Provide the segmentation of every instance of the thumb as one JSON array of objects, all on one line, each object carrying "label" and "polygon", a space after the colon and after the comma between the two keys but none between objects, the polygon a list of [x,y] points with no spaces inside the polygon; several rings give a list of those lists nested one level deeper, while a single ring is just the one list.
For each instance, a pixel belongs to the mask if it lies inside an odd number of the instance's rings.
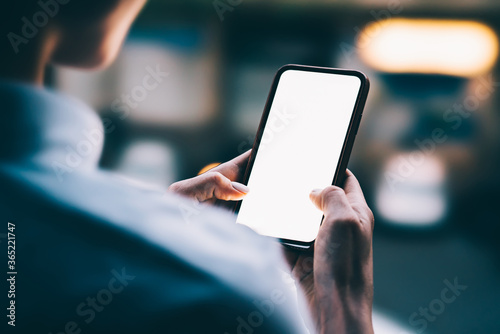
[{"label": "thumb", "polygon": [[215,198],[221,200],[230,201],[241,200],[249,191],[248,187],[240,183],[236,182],[232,182],[227,178],[225,178],[224,182],[215,185],[214,191],[213,193]]},{"label": "thumb", "polygon": [[313,203],[319,210],[323,211],[325,215],[328,213],[335,212],[335,210],[339,210],[349,206],[346,195],[343,189],[339,187],[333,186],[329,186],[324,189],[317,189],[313,190],[310,194],[310,198]]},{"label": "thumb", "polygon": [[322,189],[315,189],[313,190],[312,190],[309,196],[310,199],[313,203],[319,210],[323,210],[322,208],[322,204],[321,195]]}]

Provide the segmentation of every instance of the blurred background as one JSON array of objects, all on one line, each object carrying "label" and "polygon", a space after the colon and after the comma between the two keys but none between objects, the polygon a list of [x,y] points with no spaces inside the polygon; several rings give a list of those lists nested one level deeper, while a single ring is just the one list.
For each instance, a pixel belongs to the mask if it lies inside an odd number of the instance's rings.
[{"label": "blurred background", "polygon": [[66,69],[52,69],[48,81],[52,86],[83,99],[100,113],[107,131],[101,166],[126,176],[165,187],[174,181],[194,176],[207,165],[225,161],[251,148],[260,118],[274,74],[279,67],[289,63],[358,69],[366,73],[371,81],[371,90],[349,166],[358,177],[376,217],[374,244],[375,286],[375,328],[378,333],[500,333],[500,248],[497,238],[500,228],[500,85],[498,50],[500,2],[493,0],[426,0],[308,0],[249,0],[239,1],[151,0],[134,26],[119,58],[111,68],[100,72],[84,73]]}]

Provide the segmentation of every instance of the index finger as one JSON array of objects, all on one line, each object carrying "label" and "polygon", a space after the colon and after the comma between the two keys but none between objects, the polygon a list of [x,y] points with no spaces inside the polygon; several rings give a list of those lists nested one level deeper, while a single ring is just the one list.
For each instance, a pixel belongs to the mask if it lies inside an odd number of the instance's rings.
[{"label": "index finger", "polygon": [[232,181],[237,181],[243,170],[246,166],[248,162],[250,156],[251,150],[249,150],[244,153],[212,169],[212,171],[216,171],[219,172]]},{"label": "index finger", "polygon": [[346,172],[346,179],[345,177],[343,188],[349,201],[351,204],[356,203],[366,203],[364,195],[361,187],[358,181],[354,175],[351,171],[347,169]]},{"label": "index finger", "polygon": [[371,211],[366,202],[362,189],[358,181],[354,175],[350,170],[346,170],[346,176],[344,186],[344,190],[348,201],[353,209],[357,212],[359,216],[364,218],[371,223],[373,229],[373,215]]},{"label": "index finger", "polygon": [[251,149],[229,161],[228,163],[232,163],[234,164],[240,169],[247,166],[245,165],[247,164],[252,150]]}]

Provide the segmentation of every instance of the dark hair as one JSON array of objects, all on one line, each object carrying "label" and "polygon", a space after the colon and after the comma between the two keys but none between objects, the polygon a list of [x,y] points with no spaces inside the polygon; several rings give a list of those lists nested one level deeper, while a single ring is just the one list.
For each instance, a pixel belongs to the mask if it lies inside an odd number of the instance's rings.
[{"label": "dark hair", "polygon": [[119,0],[14,0],[5,5],[5,10],[0,11],[0,33],[2,36],[2,42],[0,42],[0,57],[7,56],[6,52],[12,53],[21,48],[25,44],[36,37],[49,23],[58,23],[70,26],[73,24],[91,24],[109,13],[114,7]]},{"label": "dark hair", "polygon": [[36,14],[40,20],[45,15],[50,19],[69,21],[86,19],[90,17],[99,18],[108,13],[110,9],[114,8],[119,0],[14,0],[4,4],[5,9],[0,12],[0,25],[5,32],[6,28],[14,29],[19,29],[22,22],[22,18],[25,17],[32,22]]}]

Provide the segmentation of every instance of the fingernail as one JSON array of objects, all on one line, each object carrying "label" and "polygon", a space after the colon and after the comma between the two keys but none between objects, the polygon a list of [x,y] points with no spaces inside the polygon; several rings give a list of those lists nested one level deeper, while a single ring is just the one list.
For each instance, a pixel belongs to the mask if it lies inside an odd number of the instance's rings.
[{"label": "fingernail", "polygon": [[240,183],[236,182],[231,182],[233,188],[240,192],[247,194],[250,190],[248,187]]}]

